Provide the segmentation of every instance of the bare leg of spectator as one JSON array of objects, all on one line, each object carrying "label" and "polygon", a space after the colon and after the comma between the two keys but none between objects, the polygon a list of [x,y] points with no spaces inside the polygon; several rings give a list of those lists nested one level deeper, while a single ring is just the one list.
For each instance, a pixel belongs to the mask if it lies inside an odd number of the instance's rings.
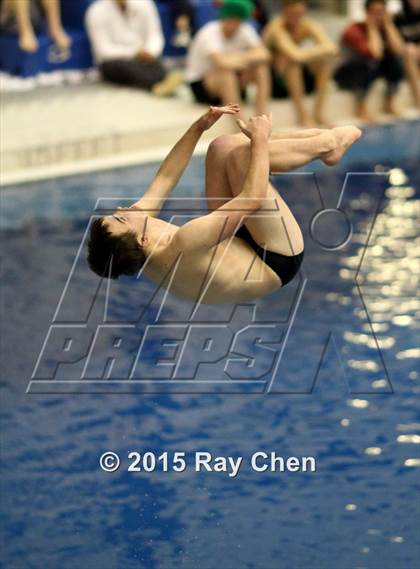
[{"label": "bare leg of spectator", "polygon": [[305,90],[302,65],[289,61],[283,71],[279,70],[280,73],[284,73],[287,79],[288,89],[297,113],[297,121],[299,125],[307,127],[313,127],[317,125],[310,117],[306,109],[304,100],[305,94]]},{"label": "bare leg of spectator", "polygon": [[64,51],[69,49],[71,44],[71,40],[64,30],[62,25],[59,0],[41,0],[45,11],[49,31],[54,42],[59,49]]},{"label": "bare leg of spectator", "polygon": [[19,45],[21,49],[27,52],[36,52],[38,48],[38,43],[31,20],[30,9],[30,0],[9,0],[6,10],[8,10],[15,15],[18,30],[19,40]]},{"label": "bare leg of spectator", "polygon": [[375,124],[377,121],[377,117],[370,112],[367,105],[367,93],[363,92],[363,93],[356,94],[355,105],[355,115],[358,119],[367,124]]},{"label": "bare leg of spectator", "polygon": [[260,63],[255,65],[250,69],[251,81],[255,83],[257,88],[255,106],[256,106],[255,110],[257,115],[263,114],[267,114],[269,101],[271,92],[271,77],[268,63]]},{"label": "bare leg of spectator", "polygon": [[331,76],[331,61],[329,58],[313,64],[310,66],[315,76],[316,86],[316,95],[314,111],[314,120],[319,125],[329,126],[328,121],[325,120],[324,112],[328,90],[328,86]]},{"label": "bare leg of spectator", "polygon": [[420,106],[420,75],[418,55],[418,47],[413,44],[407,44],[404,56],[405,73],[411,89],[414,104],[418,109]]},{"label": "bare leg of spectator", "polygon": [[384,113],[399,117],[400,113],[396,105],[396,95],[397,95],[400,82],[403,78],[404,74],[404,64],[403,59],[395,55],[390,52],[386,52],[380,64],[379,70],[379,74],[386,82],[386,89],[383,109]]},{"label": "bare leg of spectator", "polygon": [[395,95],[386,95],[384,99],[383,113],[388,114],[398,118],[402,116],[396,104],[396,99]]},{"label": "bare leg of spectator", "polygon": [[207,75],[204,81],[206,88],[210,94],[220,98],[225,106],[230,103],[236,104],[240,104],[241,100],[240,85],[239,79],[235,71],[223,69],[216,69]]}]

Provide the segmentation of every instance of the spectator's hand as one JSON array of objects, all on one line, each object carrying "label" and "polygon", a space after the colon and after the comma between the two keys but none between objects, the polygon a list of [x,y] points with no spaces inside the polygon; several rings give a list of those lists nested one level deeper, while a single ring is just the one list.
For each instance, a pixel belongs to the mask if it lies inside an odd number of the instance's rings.
[{"label": "spectator's hand", "polygon": [[260,63],[270,63],[272,57],[268,49],[263,46],[258,47],[250,49],[244,55],[245,60],[248,65],[250,64],[252,65]]},{"label": "spectator's hand", "polygon": [[396,32],[397,30],[394,20],[394,16],[391,13],[387,11],[384,16],[383,23],[383,27],[385,31],[390,31],[390,29],[394,29]]},{"label": "spectator's hand", "polygon": [[263,115],[250,118],[247,123],[241,120],[237,120],[237,123],[242,133],[252,140],[260,136],[267,139],[270,137],[272,129],[272,117],[271,113],[268,115]]},{"label": "spectator's hand", "polygon": [[137,59],[141,61],[146,62],[155,60],[155,57],[151,54],[145,50],[140,50],[137,54]]},{"label": "spectator's hand", "polygon": [[199,123],[202,130],[207,130],[213,126],[220,118],[224,114],[234,115],[238,113],[240,109],[239,105],[231,103],[225,106],[219,107],[211,106],[207,112],[199,119]]},{"label": "spectator's hand", "polygon": [[393,18],[390,12],[386,11],[384,15],[384,17],[383,21],[385,26],[393,23]]},{"label": "spectator's hand", "polygon": [[384,22],[384,20],[379,20],[377,16],[373,14],[368,13],[366,17],[366,23],[369,28],[378,29],[379,29],[383,26]]},{"label": "spectator's hand", "polygon": [[374,59],[378,60],[382,59],[385,48],[383,39],[380,28],[377,22],[368,19],[367,21],[368,41],[370,50]]}]

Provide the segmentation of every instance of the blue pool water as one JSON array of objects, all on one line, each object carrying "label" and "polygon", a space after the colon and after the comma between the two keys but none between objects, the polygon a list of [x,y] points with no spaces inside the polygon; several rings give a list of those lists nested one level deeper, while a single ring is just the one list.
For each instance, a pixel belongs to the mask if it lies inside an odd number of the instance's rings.
[{"label": "blue pool water", "polygon": [[[162,306],[162,293],[146,280],[122,279],[107,293],[77,254],[95,205],[141,196],[156,169],[157,164],[22,185],[4,189],[1,208],[2,282],[1,386],[2,468],[1,486],[3,566],[9,569],[184,568],[266,569],[349,568],[415,569],[420,563],[418,520],[419,443],[420,439],[417,307],[415,300],[418,274],[416,243],[420,183],[418,122],[370,129],[338,168],[329,169],[313,163],[298,174],[273,179],[305,230],[306,252],[302,273],[288,287],[246,307],[201,307],[193,317],[191,303],[168,297]],[[155,366],[165,351],[160,342],[168,338],[181,348],[185,343],[185,331],[190,324],[213,325],[216,350],[237,332],[251,327],[263,345],[245,340],[228,353],[201,364],[204,352],[191,335],[178,365]],[[185,452],[190,463],[184,472],[127,472],[129,451]],[[283,456],[316,456],[318,472],[253,472],[247,461],[255,451],[274,451]],[[236,479],[219,472],[193,472],[191,457],[197,449],[218,456],[242,456],[246,462]],[[188,197],[185,209],[203,190],[203,158],[195,158],[174,195]],[[139,342],[150,324],[172,324],[145,344],[140,363],[130,377]],[[108,449],[121,455],[122,467],[113,474],[99,469],[99,456]],[[86,338],[105,321],[108,326],[86,361]],[[118,330],[121,342],[113,366],[108,355],[113,331]],[[179,204],[172,202],[163,214],[168,219]],[[342,188],[341,215],[334,211]],[[318,218],[311,236],[311,219],[320,211]]]}]

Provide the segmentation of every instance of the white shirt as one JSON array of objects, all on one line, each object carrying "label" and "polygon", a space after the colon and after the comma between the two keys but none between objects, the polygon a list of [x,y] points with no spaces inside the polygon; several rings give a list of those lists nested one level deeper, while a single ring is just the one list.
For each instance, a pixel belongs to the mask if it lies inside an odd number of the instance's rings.
[{"label": "white shirt", "polygon": [[134,57],[140,50],[144,50],[156,57],[161,55],[164,45],[164,39],[157,9],[152,0],[127,0],[126,9],[123,11],[114,0],[96,0],[87,10],[85,21],[88,34],[91,44],[95,61],[98,64],[111,59],[128,58]]},{"label": "white shirt", "polygon": [[236,34],[230,38],[226,38],[222,30],[222,21],[212,21],[202,27],[195,37],[190,47],[187,59],[186,70],[186,80],[190,83],[203,79],[214,66],[210,56],[217,53],[226,54],[231,54],[246,51],[256,47],[262,43],[257,33],[252,26],[247,23],[242,23]]}]

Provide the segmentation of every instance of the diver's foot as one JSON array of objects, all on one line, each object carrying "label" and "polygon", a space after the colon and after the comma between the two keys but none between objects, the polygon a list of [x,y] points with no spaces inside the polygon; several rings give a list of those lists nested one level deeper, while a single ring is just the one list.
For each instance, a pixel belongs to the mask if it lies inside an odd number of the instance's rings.
[{"label": "diver's foot", "polygon": [[335,165],[342,157],[352,144],[353,144],[359,139],[363,132],[359,128],[352,126],[346,126],[344,127],[338,127],[334,128],[329,132],[334,136],[337,143],[337,148],[326,154],[322,159],[325,164],[331,166]]},{"label": "diver's foot", "polygon": [[34,33],[30,30],[26,30],[20,35],[19,40],[19,45],[22,50],[29,53],[33,53],[37,51],[39,46],[37,39]]}]

